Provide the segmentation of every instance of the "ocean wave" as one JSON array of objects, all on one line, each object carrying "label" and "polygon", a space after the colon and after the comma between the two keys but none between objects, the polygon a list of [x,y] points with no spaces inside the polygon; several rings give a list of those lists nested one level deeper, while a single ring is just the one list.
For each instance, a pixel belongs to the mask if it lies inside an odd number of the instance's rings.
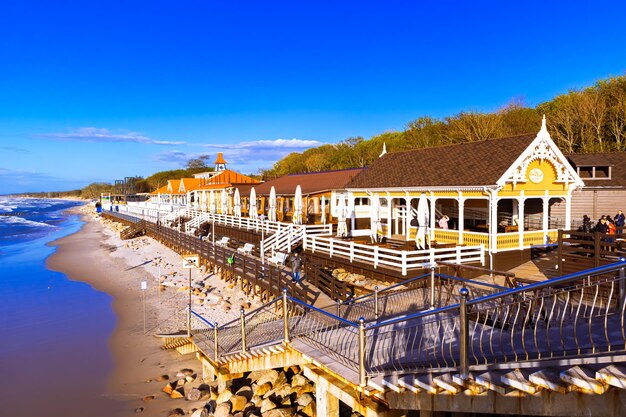
[{"label": "ocean wave", "polygon": [[9,224],[24,225],[32,227],[56,227],[46,223],[29,220],[21,217],[15,216],[8,216],[6,217],[0,217],[0,223]]}]

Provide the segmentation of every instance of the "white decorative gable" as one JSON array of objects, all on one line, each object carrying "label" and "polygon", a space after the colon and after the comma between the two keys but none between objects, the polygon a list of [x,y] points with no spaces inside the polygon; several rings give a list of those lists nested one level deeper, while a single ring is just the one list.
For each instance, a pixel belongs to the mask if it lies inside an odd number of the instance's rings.
[{"label": "white decorative gable", "polygon": [[540,160],[549,161],[554,167],[556,171],[556,182],[568,185],[573,184],[580,187],[584,186],[584,183],[551,138],[546,127],[546,120],[544,115],[541,129],[535,139],[498,181],[497,184],[502,186],[506,183],[525,183],[529,179],[533,182],[533,172],[527,172],[530,165],[533,161]]}]

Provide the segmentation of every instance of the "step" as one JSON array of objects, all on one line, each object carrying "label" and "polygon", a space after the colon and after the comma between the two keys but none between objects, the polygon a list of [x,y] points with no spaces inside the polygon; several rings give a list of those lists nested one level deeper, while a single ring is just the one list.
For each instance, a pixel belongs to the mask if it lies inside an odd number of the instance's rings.
[{"label": "step", "polygon": [[534,394],[538,391],[538,387],[528,380],[529,372],[518,369],[515,370],[502,375],[500,379],[502,383],[520,391],[530,394]]},{"label": "step", "polygon": [[501,378],[504,372],[500,371],[490,371],[476,376],[474,380],[476,384],[483,387],[487,389],[498,393],[502,395],[505,395],[511,391],[510,387],[502,383]]},{"label": "step", "polygon": [[413,375],[404,375],[398,378],[398,385],[401,387],[414,393],[418,393],[422,391],[415,383],[415,376]]},{"label": "step", "polygon": [[557,392],[564,394],[569,390],[567,385],[561,380],[560,375],[560,371],[555,369],[548,368],[532,373],[529,377],[529,381],[541,388]]},{"label": "step", "polygon": [[582,392],[599,394],[603,394],[608,389],[608,385],[595,379],[595,372],[585,367],[579,366],[575,366],[560,373],[560,377],[563,381],[574,386]]},{"label": "step", "polygon": [[613,364],[608,366],[597,371],[595,376],[597,380],[609,385],[622,389],[626,389],[626,366],[622,365],[615,365]]}]

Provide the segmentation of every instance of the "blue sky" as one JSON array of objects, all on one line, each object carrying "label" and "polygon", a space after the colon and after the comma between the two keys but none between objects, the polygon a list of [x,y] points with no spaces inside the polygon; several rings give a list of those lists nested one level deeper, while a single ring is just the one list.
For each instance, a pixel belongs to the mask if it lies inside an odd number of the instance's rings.
[{"label": "blue sky", "polygon": [[134,1],[0,1],[0,193],[60,190],[82,187],[93,181],[107,181],[181,167],[189,157],[223,151],[231,168],[248,174],[270,166],[285,154],[323,143],[335,143],[353,135],[367,137],[387,131],[403,129],[408,122],[422,115],[442,117],[464,110],[493,110],[520,96],[533,106],[571,88],[588,86],[599,78],[626,72],[626,34],[621,23],[626,5],[585,2],[441,2],[294,1],[290,2]]}]

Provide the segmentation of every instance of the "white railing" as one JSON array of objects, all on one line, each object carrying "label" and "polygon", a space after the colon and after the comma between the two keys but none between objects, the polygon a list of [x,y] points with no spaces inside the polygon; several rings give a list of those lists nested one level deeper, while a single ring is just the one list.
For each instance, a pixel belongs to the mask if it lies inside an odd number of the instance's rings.
[{"label": "white railing", "polygon": [[392,249],[379,246],[361,244],[349,241],[316,235],[305,235],[304,240],[304,249],[314,252],[319,251],[327,254],[331,257],[338,256],[349,259],[351,263],[356,260],[361,262],[372,263],[375,268],[381,265],[400,269],[405,276],[409,270],[417,269],[443,261],[457,263],[472,263],[479,262],[484,266],[485,258],[484,245],[470,246],[458,246],[450,248],[433,248],[425,250],[408,251]]}]

